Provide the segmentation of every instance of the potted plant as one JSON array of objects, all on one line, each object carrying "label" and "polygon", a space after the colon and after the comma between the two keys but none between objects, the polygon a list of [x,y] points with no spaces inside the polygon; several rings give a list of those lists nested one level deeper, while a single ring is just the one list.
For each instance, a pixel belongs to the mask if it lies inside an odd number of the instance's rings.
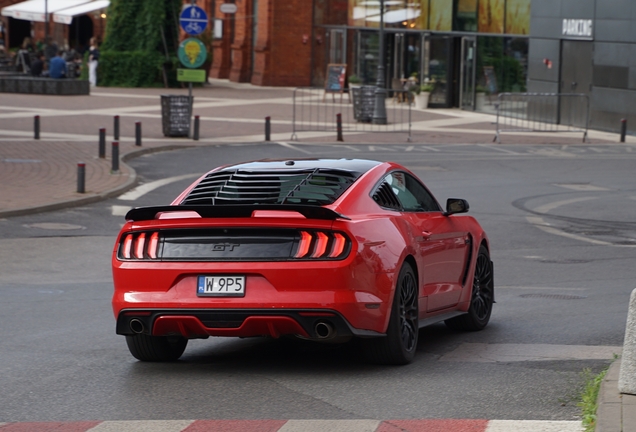
[{"label": "potted plant", "polygon": [[434,84],[427,82],[416,88],[415,105],[417,109],[426,109],[428,106],[428,102],[430,95],[434,88]]}]

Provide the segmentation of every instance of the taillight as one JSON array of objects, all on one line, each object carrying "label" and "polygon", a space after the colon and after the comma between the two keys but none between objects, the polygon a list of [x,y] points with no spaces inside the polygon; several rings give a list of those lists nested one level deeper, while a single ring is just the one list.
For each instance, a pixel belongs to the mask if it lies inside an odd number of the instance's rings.
[{"label": "taillight", "polygon": [[118,259],[135,260],[156,260],[158,257],[158,252],[160,240],[160,236],[158,232],[153,232],[149,233],[145,232],[128,234],[121,240],[118,255]]},{"label": "taillight", "polygon": [[294,256],[295,259],[344,259],[348,254],[351,247],[351,241],[345,235],[336,232],[322,231],[301,231]]}]

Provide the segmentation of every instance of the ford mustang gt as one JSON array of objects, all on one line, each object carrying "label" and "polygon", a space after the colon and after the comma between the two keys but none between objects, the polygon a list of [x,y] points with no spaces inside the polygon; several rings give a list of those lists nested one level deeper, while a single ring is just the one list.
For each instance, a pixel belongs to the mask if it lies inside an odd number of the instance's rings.
[{"label": "ford mustang gt", "polygon": [[124,335],[131,354],[141,361],[174,361],[182,355],[189,339],[223,336],[233,337],[292,336],[308,340],[337,343],[359,338],[364,355],[371,361],[383,364],[406,364],[413,360],[418,341],[418,328],[442,321],[455,330],[475,331],[483,329],[490,319],[494,298],[493,273],[489,240],[475,218],[464,215],[470,207],[465,199],[448,199],[444,209],[415,175],[399,164],[349,159],[305,159],[297,160],[266,160],[219,167],[200,177],[169,205],[131,209],[114,247],[112,259],[114,286],[113,306],[117,334]]}]

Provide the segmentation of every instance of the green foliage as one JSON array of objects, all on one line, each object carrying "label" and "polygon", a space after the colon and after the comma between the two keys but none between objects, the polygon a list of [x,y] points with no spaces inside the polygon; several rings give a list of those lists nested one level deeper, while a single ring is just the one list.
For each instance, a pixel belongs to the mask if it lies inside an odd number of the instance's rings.
[{"label": "green foliage", "polygon": [[[524,69],[519,60],[505,53],[506,49],[504,42],[504,38],[496,37],[478,37],[478,46],[477,69],[481,75],[484,70],[484,66],[493,66],[497,83],[497,92],[522,92],[526,91],[526,85]],[[511,44],[510,48],[520,52],[524,47],[517,42]],[[478,85],[485,85],[485,77],[481,76],[478,79]]]},{"label": "green foliage", "polygon": [[170,62],[166,62],[164,55],[158,52],[138,51],[101,51],[98,74],[100,85],[107,86],[134,87],[151,87],[163,84],[163,71],[164,63],[167,63],[166,68],[168,73],[169,85],[176,85],[176,57],[172,57]]},{"label": "green foliage", "polygon": [[581,397],[581,401],[577,404],[581,409],[582,421],[586,432],[594,432],[596,425],[596,413],[598,406],[597,402],[600,386],[608,370],[607,368],[597,375],[594,375],[590,369],[584,369],[582,374],[585,384]]},{"label": "green foliage", "polygon": [[88,49],[84,54],[82,61],[82,62],[79,79],[85,81],[89,80],[89,68],[88,63],[89,53]]},{"label": "green foliage", "polygon": [[169,84],[176,85],[175,57],[178,46],[178,17],[182,4],[182,0],[112,0],[108,10],[108,24],[104,41],[100,48],[101,52],[98,73],[100,85],[111,86],[146,87],[163,84],[163,68],[165,62]]}]

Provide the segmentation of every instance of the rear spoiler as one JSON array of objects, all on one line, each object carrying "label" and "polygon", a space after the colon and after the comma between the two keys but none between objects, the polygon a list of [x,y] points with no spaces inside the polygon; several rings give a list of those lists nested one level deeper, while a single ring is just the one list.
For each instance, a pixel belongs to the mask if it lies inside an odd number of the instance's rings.
[{"label": "rear spoiler", "polygon": [[135,221],[154,220],[158,213],[175,212],[194,212],[203,218],[247,218],[251,217],[253,212],[261,210],[268,211],[293,211],[301,214],[308,219],[320,219],[325,220],[346,219],[351,219],[325,207],[316,206],[285,204],[276,205],[269,204],[259,205],[210,205],[206,206],[198,205],[180,205],[141,207],[130,210],[125,216],[126,220]]}]

